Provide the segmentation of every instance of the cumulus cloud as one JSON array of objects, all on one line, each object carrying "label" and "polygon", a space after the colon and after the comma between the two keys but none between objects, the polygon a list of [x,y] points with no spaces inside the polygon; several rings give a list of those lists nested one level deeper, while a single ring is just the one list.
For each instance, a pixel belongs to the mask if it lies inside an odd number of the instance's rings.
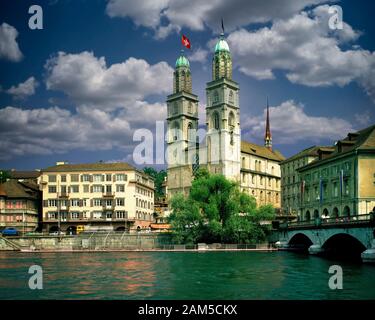
[{"label": "cumulus cloud", "polygon": [[254,31],[249,31],[245,29],[236,30],[228,36],[234,62],[241,72],[258,79],[274,79],[274,70],[281,70],[285,71],[287,79],[292,82],[309,86],[329,86],[333,85],[344,86],[355,80],[371,97],[375,102],[375,55],[369,51],[364,50],[357,46],[347,50],[342,49],[340,45],[357,39],[360,33],[354,30],[349,25],[344,24],[344,31],[338,30],[333,31],[328,28],[328,10],[329,6],[325,5],[316,8],[309,12],[301,12],[288,19],[275,21],[271,27],[264,27]]},{"label": "cumulus cloud", "polygon": [[16,40],[18,35],[18,31],[12,26],[4,22],[0,26],[0,59],[8,60],[13,62],[17,62],[21,60],[23,56],[21,50],[20,52],[19,46]]},{"label": "cumulus cloud", "polygon": [[7,90],[6,91],[6,92],[14,97],[14,98],[19,99],[25,99],[25,98],[35,94],[35,91],[39,84],[37,80],[33,77],[29,77],[26,81],[19,84],[17,86],[13,86]]},{"label": "cumulus cloud", "polygon": [[[271,128],[273,139],[276,144],[293,144],[302,141],[310,141],[314,143],[318,143],[324,139],[329,139],[334,140],[338,139],[346,132],[355,131],[350,122],[336,117],[321,117],[311,116],[306,113],[302,104],[297,103],[292,100],[288,100],[275,107],[270,107]],[[261,116],[247,117],[242,122],[242,127],[244,132],[249,132],[250,135],[260,138],[264,137],[266,109]]]},{"label": "cumulus cloud", "polygon": [[[9,106],[0,110],[0,135],[2,138],[0,141],[0,160],[8,160],[16,156],[39,154],[46,155],[46,154],[63,153],[72,150],[109,150],[114,148],[128,152],[132,141],[133,130],[128,118],[120,116],[116,113],[109,113],[102,110],[82,107],[78,109],[76,113],[58,107],[31,109],[25,109],[17,107]],[[144,110],[153,107],[143,105]]]},{"label": "cumulus cloud", "polygon": [[106,10],[107,14],[111,17],[128,17],[132,19],[136,25],[140,25],[154,29],[157,37],[161,38],[165,37],[172,31],[179,31],[184,27],[194,30],[202,30],[207,26],[213,30],[219,30],[222,16],[225,21],[226,30],[232,30],[238,27],[245,26],[251,23],[267,22],[277,18],[286,18],[309,6],[330,2],[330,0],[236,0],[229,1],[225,0],[214,0],[210,1],[192,0],[188,4],[183,0],[156,0],[145,3],[141,1],[129,0],[110,0],[107,5]]},{"label": "cumulus cloud", "polygon": [[171,91],[173,70],[166,62],[161,62],[151,65],[143,59],[130,58],[124,62],[107,66],[104,57],[96,58],[92,52],[85,51],[78,54],[70,54],[63,52],[59,52],[57,56],[50,59],[46,62],[47,77],[46,81],[47,89],[63,91],[78,105],[91,105],[110,110],[128,105],[132,102],[143,99],[151,95],[164,95]]},{"label": "cumulus cloud", "polygon": [[199,48],[193,52],[189,57],[189,60],[194,62],[194,61],[202,63],[205,63],[207,60],[207,56],[208,58],[209,51],[201,48]]}]

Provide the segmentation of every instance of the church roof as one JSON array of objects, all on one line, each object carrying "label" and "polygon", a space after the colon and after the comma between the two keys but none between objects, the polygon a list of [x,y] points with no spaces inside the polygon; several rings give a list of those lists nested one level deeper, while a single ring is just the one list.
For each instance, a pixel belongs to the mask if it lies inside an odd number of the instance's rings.
[{"label": "church roof", "polygon": [[285,157],[278,151],[272,151],[266,147],[255,144],[245,141],[241,141],[241,152],[249,154],[276,161],[281,161],[285,160]]}]

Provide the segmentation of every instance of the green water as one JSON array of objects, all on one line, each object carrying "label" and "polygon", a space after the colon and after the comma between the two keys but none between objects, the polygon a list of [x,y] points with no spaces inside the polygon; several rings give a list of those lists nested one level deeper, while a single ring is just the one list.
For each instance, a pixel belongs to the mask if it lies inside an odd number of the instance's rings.
[{"label": "green water", "polygon": [[[207,252],[203,253],[193,252],[186,253],[176,252],[119,252],[85,253],[16,253],[0,252],[0,299],[375,299],[375,266],[335,261],[287,252]],[[30,290],[28,286],[28,268],[35,264],[43,267],[43,290]],[[343,290],[331,290],[328,286],[329,275],[328,270],[332,264],[340,264],[343,269]]]}]

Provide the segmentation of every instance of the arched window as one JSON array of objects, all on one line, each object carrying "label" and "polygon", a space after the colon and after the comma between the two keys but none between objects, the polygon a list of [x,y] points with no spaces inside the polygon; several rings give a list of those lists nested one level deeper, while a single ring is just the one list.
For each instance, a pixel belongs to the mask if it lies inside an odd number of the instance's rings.
[{"label": "arched window", "polygon": [[229,93],[229,103],[233,104],[234,103],[234,99],[233,92],[232,89]]},{"label": "arched window", "polygon": [[220,123],[219,116],[218,112],[214,112],[213,117],[213,128],[217,130],[221,129],[220,128]]},{"label": "arched window", "polygon": [[174,122],[172,131],[173,139],[174,141],[178,140],[179,136],[179,133],[180,127],[178,122]]},{"label": "arched window", "polygon": [[188,141],[194,142],[192,141],[196,140],[194,138],[194,132],[192,123],[189,123],[187,129],[187,137]]},{"label": "arched window", "polygon": [[193,108],[192,107],[192,102],[189,102],[188,107],[188,113],[190,114],[194,113],[192,111]]},{"label": "arched window", "polygon": [[177,103],[174,103],[173,108],[173,114],[177,114],[178,112],[178,107]]},{"label": "arched window", "polygon": [[232,111],[231,113],[230,111],[229,116],[228,122],[229,126],[229,130],[232,131],[234,129],[235,123],[235,117]]},{"label": "arched window", "polygon": [[214,105],[215,104],[219,102],[219,95],[218,91],[215,91],[214,93],[213,100]]}]

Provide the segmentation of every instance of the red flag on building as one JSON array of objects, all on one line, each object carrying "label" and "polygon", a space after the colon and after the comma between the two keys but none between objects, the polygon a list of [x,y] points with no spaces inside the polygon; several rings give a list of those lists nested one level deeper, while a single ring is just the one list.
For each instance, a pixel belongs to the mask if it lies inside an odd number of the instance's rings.
[{"label": "red flag on building", "polygon": [[184,35],[182,35],[181,41],[184,46],[189,49],[191,48],[190,40]]}]

